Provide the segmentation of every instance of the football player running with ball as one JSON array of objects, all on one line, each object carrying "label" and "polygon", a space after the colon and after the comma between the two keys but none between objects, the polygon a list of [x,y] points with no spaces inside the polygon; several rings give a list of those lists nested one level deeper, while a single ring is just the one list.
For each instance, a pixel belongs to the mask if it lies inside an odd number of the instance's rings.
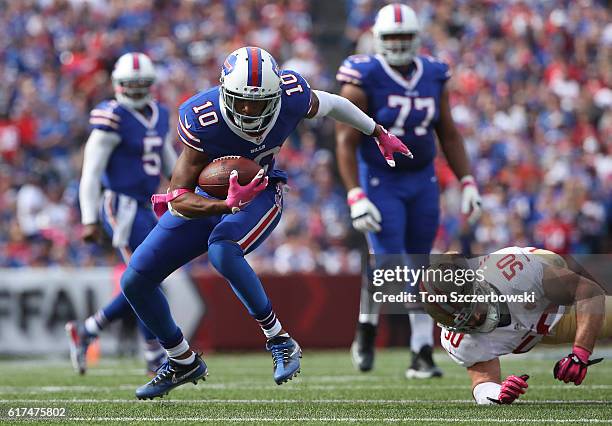
[{"label": "football player running with ball", "polygon": [[[135,391],[138,399],[161,397],[177,386],[202,379],[207,373],[207,365],[191,348],[173,319],[166,299],[159,284],[174,270],[206,252],[212,265],[229,283],[237,296],[260,326],[267,340],[265,345],[273,359],[273,378],[277,384],[282,384],[299,373],[301,352],[299,345],[283,328],[259,279],[244,257],[263,242],[279,222],[283,210],[282,185],[287,179],[286,173],[275,168],[275,157],[284,142],[302,119],[329,116],[375,138],[382,152],[389,157],[396,151],[409,156],[409,150],[398,140],[345,98],[309,88],[308,84],[297,72],[279,69],[275,60],[269,53],[259,47],[243,47],[230,54],[222,65],[221,85],[197,94],[182,104],[179,110],[178,135],[184,146],[174,170],[168,193],[157,199],[169,208],[155,228],[135,252],[122,279],[123,292],[139,317],[158,338],[170,358],[158,371],[155,378]],[[242,186],[238,183],[235,172],[230,176],[227,200],[215,199],[196,191],[199,174],[210,161],[229,155],[236,155],[255,161],[263,168],[249,184]]]},{"label": "football player running with ball", "polygon": [[[370,253],[376,256],[377,268],[384,255],[430,254],[439,223],[439,190],[434,168],[436,152],[436,135],[453,171],[462,184],[462,213],[467,214],[470,222],[476,221],[480,212],[480,196],[469,166],[462,139],[451,117],[448,89],[446,83],[451,74],[447,64],[431,57],[418,55],[420,27],[415,13],[410,7],[400,4],[389,4],[379,11],[372,29],[375,40],[376,55],[357,55],[348,57],[338,70],[337,79],[342,85],[341,94],[390,129],[414,153],[415,159],[411,161],[400,156],[386,160],[394,168],[389,168],[378,154],[370,136],[362,134],[341,123],[337,125],[337,155],[338,167],[346,189],[354,228],[366,234]],[[442,373],[432,360],[433,332],[433,321],[419,310],[410,312],[412,363],[405,373],[407,378],[439,377]],[[365,278],[361,298],[361,305],[355,340],[351,348],[353,364],[361,371],[371,371],[374,361],[374,343],[378,321],[380,305],[374,303]]]},{"label": "football player running with ball", "polygon": [[[422,293],[432,297],[426,300],[425,309],[441,326],[441,343],[453,360],[466,369],[471,379],[473,396],[478,404],[510,404],[526,392],[528,375],[522,373],[501,379],[500,357],[510,353],[525,353],[541,342],[547,344],[573,344],[571,353],[557,362],[553,369],[553,376],[560,381],[580,385],[586,376],[588,367],[603,359],[590,359],[597,339],[612,337],[612,300],[597,283],[570,270],[562,257],[546,250],[530,248],[508,247],[486,256],[469,260],[458,254],[436,255],[420,287]],[[441,277],[463,274],[470,269],[481,274],[472,274],[476,279],[460,284]]]},{"label": "football player running with ball", "polygon": [[[153,63],[144,53],[126,53],[115,63],[112,79],[116,99],[100,103],[91,111],[90,120],[92,131],[86,143],[79,194],[84,240],[88,242],[98,242],[102,230],[108,234],[126,265],[132,253],[154,227],[157,221],[149,203],[150,196],[159,188],[161,173],[170,178],[177,156],[172,146],[168,111],[152,98],[151,89],[156,77]],[[116,320],[135,315],[124,294],[119,294],[110,303],[83,322],[72,321],[66,324],[66,330],[69,338],[71,358],[75,370],[82,374],[86,372],[86,355],[89,345],[107,325]],[[145,356],[148,372],[154,374],[157,368],[165,361],[166,355],[156,338],[140,321],[139,328],[145,340]]]}]

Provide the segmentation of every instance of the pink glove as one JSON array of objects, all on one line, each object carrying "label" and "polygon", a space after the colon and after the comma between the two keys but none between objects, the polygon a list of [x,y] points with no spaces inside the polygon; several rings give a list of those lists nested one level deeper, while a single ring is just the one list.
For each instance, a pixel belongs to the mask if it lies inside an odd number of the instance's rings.
[{"label": "pink glove", "polygon": [[377,144],[379,149],[383,155],[390,167],[395,167],[395,162],[393,158],[394,153],[398,152],[412,159],[413,156],[409,149],[401,142],[401,140],[389,132],[383,127],[381,125],[382,132],[379,136],[374,138]]},{"label": "pink glove", "polygon": [[566,383],[573,382],[576,386],[581,384],[585,377],[587,372],[587,367],[602,361],[602,358],[589,361],[589,359],[591,352],[579,346],[574,345],[571,353],[556,363],[553,372],[553,377]]},{"label": "pink glove", "polygon": [[525,389],[528,388],[527,379],[528,381],[529,376],[527,375],[518,376],[514,375],[509,375],[501,384],[501,388],[500,393],[498,397],[498,402],[501,404],[510,404],[514,401],[519,398],[519,396],[525,393]]},{"label": "pink glove", "polygon": [[158,219],[168,210],[168,203],[175,199],[179,196],[185,193],[190,192],[188,189],[181,188],[170,191],[165,194],[154,194],[151,198],[151,202],[153,206],[154,213],[155,213]]},{"label": "pink glove", "polygon": [[267,176],[262,179],[264,172],[262,168],[253,179],[251,182],[246,185],[242,186],[238,183],[238,173],[235,169],[230,173],[229,182],[228,195],[224,203],[229,207],[230,207],[233,214],[237,213],[257,196],[257,194],[264,190],[268,183],[268,178]]}]

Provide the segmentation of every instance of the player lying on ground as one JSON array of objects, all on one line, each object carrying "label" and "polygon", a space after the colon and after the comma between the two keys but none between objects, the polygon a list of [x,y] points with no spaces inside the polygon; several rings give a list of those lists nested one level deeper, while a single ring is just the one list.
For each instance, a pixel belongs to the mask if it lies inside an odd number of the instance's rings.
[{"label": "player lying on ground", "polygon": [[[90,122],[92,130],[86,145],[79,194],[82,222],[84,226],[83,239],[88,242],[100,241],[101,227],[112,240],[113,247],[117,249],[123,260],[127,265],[131,254],[156,224],[157,220],[148,202],[160,183],[160,174],[170,177],[177,158],[170,137],[168,111],[152,98],[151,89],[157,75],[152,62],[145,54],[135,52],[122,55],[115,65],[112,77],[116,100],[105,101],[97,105],[91,112]],[[75,370],[82,374],[86,371],[86,355],[89,345],[107,325],[116,320],[135,315],[124,295],[120,293],[108,304],[83,322],[71,321],[65,326],[70,342],[71,359]],[[152,375],[165,360],[166,354],[154,335],[139,320],[138,325],[146,343],[144,352],[148,372]]]},{"label": "player lying on ground", "polygon": [[[244,47],[229,54],[222,67],[221,85],[195,95],[180,106],[178,134],[185,146],[174,169],[170,189],[163,202],[169,210],[133,255],[122,280],[123,292],[139,317],[158,338],[170,357],[153,380],[136,390],[136,396],[142,399],[162,396],[177,386],[204,378],[207,373],[206,364],[190,347],[173,319],[160,284],[171,272],[207,251],[212,266],[225,277],[238,297],[261,327],[267,340],[266,346],[273,358],[275,383],[282,384],[299,372],[301,349],[283,328],[275,313],[260,281],[244,257],[263,242],[279,222],[283,207],[282,186],[287,180],[286,172],[274,169],[275,157],[284,142],[302,119],[328,116],[346,123],[375,138],[386,158],[391,162],[394,151],[409,155],[409,150],[398,140],[345,98],[312,89],[297,72],[279,69],[274,59],[268,52],[256,47]],[[258,176],[248,185],[238,185],[236,174],[232,172],[227,200],[213,199],[194,192],[199,175],[203,168],[213,160],[227,155],[237,155],[253,160],[262,167]],[[228,332],[232,333],[230,324],[217,324]]]},{"label": "player lying on ground", "polygon": [[[347,191],[347,197],[354,229],[366,234],[370,253],[376,256],[377,262],[386,255],[413,254],[430,254],[439,224],[439,190],[434,167],[437,138],[450,166],[462,184],[462,211],[473,223],[480,214],[480,196],[470,169],[462,138],[451,115],[447,82],[451,75],[449,65],[435,58],[418,54],[420,43],[420,27],[415,12],[408,6],[397,3],[383,7],[378,13],[373,27],[376,55],[354,55],[346,59],[339,69],[336,78],[343,85],[340,94],[390,128],[415,154],[414,162],[398,156],[395,169],[389,169],[377,153],[371,138],[341,123],[337,124],[337,164]],[[351,352],[353,364],[361,371],[372,370],[374,362],[374,344],[379,317],[380,305],[372,302],[371,286],[364,285],[361,294],[360,313]],[[442,372],[434,363],[432,354],[434,322],[421,311],[410,312],[412,362],[405,374],[407,378],[425,378],[442,376]],[[363,284],[372,280],[364,276]]]},{"label": "player lying on ground", "polygon": [[441,341],[451,358],[466,368],[471,379],[474,398],[478,404],[511,403],[528,389],[526,371],[518,372],[502,381],[499,357],[511,353],[526,353],[540,342],[550,344],[573,343],[572,353],[555,363],[553,377],[566,383],[580,384],[586,376],[588,366],[601,360],[589,360],[597,339],[612,336],[612,297],[606,296],[598,284],[568,269],[563,258],[549,251],[531,248],[508,247],[486,256],[468,260],[458,254],[434,256],[429,271],[440,271],[455,274],[470,269],[481,272],[484,279],[471,281],[460,286],[453,282],[428,275],[419,288],[430,296],[473,295],[534,295],[533,300],[513,301],[494,303],[478,302],[468,303],[441,299],[425,304],[426,310],[442,327]]}]

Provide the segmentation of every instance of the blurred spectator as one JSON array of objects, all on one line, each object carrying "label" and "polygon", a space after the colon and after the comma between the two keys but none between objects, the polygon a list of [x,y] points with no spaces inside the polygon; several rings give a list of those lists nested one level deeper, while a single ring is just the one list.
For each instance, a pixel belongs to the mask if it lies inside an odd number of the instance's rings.
[{"label": "blurred spectator", "polygon": [[[90,107],[112,95],[109,73],[116,58],[127,51],[142,50],[153,58],[159,72],[155,95],[172,110],[193,93],[218,84],[219,66],[230,50],[255,43],[270,51],[283,66],[305,74],[314,88],[328,88],[335,65],[322,59],[351,52],[357,44],[368,53],[373,48],[368,31],[383,0],[346,0],[346,38],[333,45],[316,46],[313,36],[317,31],[306,0],[138,0],[134,1],[96,0],[0,0],[0,130],[0,266],[53,265],[93,266],[113,263],[111,252],[80,243],[76,194]],[[443,159],[436,162],[442,191],[442,222],[434,250],[458,249],[471,238],[473,252],[487,252],[511,244],[537,244],[563,252],[609,252],[612,221],[612,32],[611,11],[602,0],[529,2],[522,0],[439,1],[410,0],[422,23],[423,53],[436,55],[449,62],[454,73],[450,83],[452,112],[465,139],[475,175],[482,188],[485,213],[477,226],[470,230],[459,215],[459,188]],[[277,166],[288,171],[290,178],[283,219],[273,235],[248,258],[257,271],[307,271],[336,273],[360,271],[359,249],[364,240],[351,230],[344,193],[332,166],[333,124],[318,120],[306,120],[280,153]],[[195,269],[208,268],[204,260],[192,264]]]}]

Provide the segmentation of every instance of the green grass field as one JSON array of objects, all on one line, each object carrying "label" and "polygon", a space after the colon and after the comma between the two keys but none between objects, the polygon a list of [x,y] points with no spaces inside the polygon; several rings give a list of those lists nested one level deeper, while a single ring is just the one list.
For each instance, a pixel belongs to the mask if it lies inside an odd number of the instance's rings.
[{"label": "green grass field", "polygon": [[[389,422],[415,424],[475,423],[546,424],[612,423],[612,362],[606,361],[590,369],[584,384],[578,387],[554,381],[551,372],[556,358],[546,353],[507,360],[503,363],[504,374],[527,373],[531,375],[529,392],[518,403],[508,406],[477,406],[473,403],[465,371],[453,364],[445,355],[438,353],[437,358],[446,372],[445,378],[420,381],[407,381],[402,376],[408,357],[405,351],[388,350],[378,352],[376,371],[366,374],[357,373],[351,366],[347,351],[319,352],[305,351],[300,377],[281,386],[275,385],[271,377],[271,360],[267,354],[220,354],[205,356],[210,374],[206,382],[185,385],[175,390],[162,400],[137,402],[134,397],[134,389],[146,381],[139,360],[107,360],[94,367],[83,378],[75,375],[66,361],[0,361],[0,423],[19,419],[7,417],[8,409],[19,407],[65,407],[67,411],[64,421],[78,424],[91,423],[191,424],[198,422],[220,423],[224,422],[325,424],[335,422],[365,424]],[[55,424],[59,420],[45,419],[45,424]]]}]

